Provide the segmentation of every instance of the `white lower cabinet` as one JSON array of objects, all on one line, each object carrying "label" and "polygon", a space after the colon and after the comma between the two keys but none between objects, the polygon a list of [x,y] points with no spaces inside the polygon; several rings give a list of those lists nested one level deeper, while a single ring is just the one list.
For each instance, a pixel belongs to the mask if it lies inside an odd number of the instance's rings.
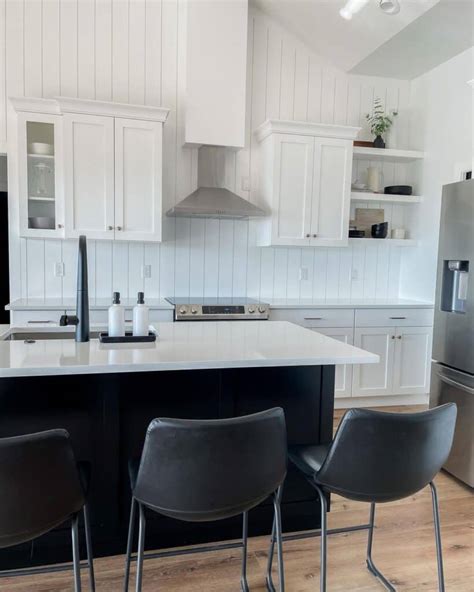
[{"label": "white lower cabinet", "polygon": [[352,396],[360,396],[408,395],[421,394],[429,392],[429,376],[431,356],[432,327],[368,327],[370,328],[356,328],[355,333],[354,345],[381,356],[379,364],[355,365],[353,373]]},{"label": "white lower cabinet", "polygon": [[425,327],[405,327],[401,328],[397,328],[395,343],[393,378],[393,394],[412,394],[427,393],[429,389],[431,362],[432,338],[432,329]]},{"label": "white lower cabinet", "polygon": [[[337,365],[335,375],[335,398],[342,398],[351,397],[352,385],[352,375],[353,371],[351,365]],[[338,327],[334,328],[314,329],[315,331],[344,343],[351,345],[353,345],[353,328],[342,328]]]},{"label": "white lower cabinet", "polygon": [[384,327],[370,327],[355,330],[354,345],[375,354],[379,355],[381,361],[377,364],[371,364],[355,365],[353,373],[352,396],[373,396],[388,395],[392,394],[393,371],[394,365],[394,353],[395,329]]}]

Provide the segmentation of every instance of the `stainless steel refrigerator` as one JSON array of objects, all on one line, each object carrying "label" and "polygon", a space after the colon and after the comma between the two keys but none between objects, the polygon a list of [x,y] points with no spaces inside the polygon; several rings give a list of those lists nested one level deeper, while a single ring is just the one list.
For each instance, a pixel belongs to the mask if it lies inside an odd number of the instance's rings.
[{"label": "stainless steel refrigerator", "polygon": [[444,468],[449,472],[474,488],[474,179],[464,181],[447,185],[443,189],[436,292],[430,408],[451,401],[457,404],[458,414],[454,441],[451,454]]}]

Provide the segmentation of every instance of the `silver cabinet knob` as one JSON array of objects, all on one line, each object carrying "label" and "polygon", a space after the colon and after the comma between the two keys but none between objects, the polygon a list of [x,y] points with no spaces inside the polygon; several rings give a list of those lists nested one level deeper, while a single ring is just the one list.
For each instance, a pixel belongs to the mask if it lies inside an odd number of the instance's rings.
[{"label": "silver cabinet knob", "polygon": [[313,238],[317,238],[317,234],[313,234]]},{"label": "silver cabinet knob", "polygon": [[108,231],[112,231],[113,230],[113,226],[108,226],[107,229]]},{"label": "silver cabinet knob", "polygon": [[400,335],[397,337],[400,341],[402,338],[402,336]]},{"label": "silver cabinet knob", "polygon": [[306,233],[306,238],[310,238],[311,235],[308,233],[307,235]]},{"label": "silver cabinet knob", "polygon": [[62,229],[63,228],[63,224],[58,223],[57,226],[58,229]]},{"label": "silver cabinet knob", "polygon": [[117,226],[116,228],[119,232],[120,230],[121,232],[122,228],[121,226]]},{"label": "silver cabinet knob", "polygon": [[395,339],[395,335],[392,335],[391,338],[393,341]]}]

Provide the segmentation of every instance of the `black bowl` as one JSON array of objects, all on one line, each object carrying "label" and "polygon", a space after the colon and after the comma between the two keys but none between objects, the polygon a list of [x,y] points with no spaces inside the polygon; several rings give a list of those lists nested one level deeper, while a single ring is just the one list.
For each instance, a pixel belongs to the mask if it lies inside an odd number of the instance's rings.
[{"label": "black bowl", "polygon": [[388,222],[384,222],[379,224],[375,224],[371,226],[371,234],[373,238],[381,239],[385,239],[387,237],[388,231]]},{"label": "black bowl", "polygon": [[412,186],[406,185],[396,185],[394,186],[388,186],[384,188],[384,192],[385,194],[396,195],[404,195],[408,196],[412,195],[413,191],[413,190]]}]

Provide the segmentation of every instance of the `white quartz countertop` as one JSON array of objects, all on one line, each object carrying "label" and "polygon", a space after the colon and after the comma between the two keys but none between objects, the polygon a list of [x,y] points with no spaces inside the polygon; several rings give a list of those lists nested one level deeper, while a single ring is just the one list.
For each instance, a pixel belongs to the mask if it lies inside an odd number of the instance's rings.
[{"label": "white quartz countertop", "polygon": [[406,299],[393,298],[391,299],[270,299],[268,302],[273,309],[319,308],[329,309],[330,308],[355,308],[359,309],[366,308],[434,308],[433,303],[423,301]]},{"label": "white quartz countertop", "polygon": [[[416,300],[394,298],[390,299],[291,299],[271,299],[261,298],[274,309],[295,308],[377,308],[434,308],[433,303]],[[16,299],[5,307],[8,310],[76,310],[76,298],[48,299],[30,298],[32,299]],[[151,309],[173,310],[173,306],[161,298],[146,298],[146,304]],[[111,303],[110,298],[90,298],[90,310],[107,310]],[[136,299],[122,299],[122,304],[127,308],[132,308],[136,303]]]},{"label": "white quartz countertop", "polygon": [[[45,375],[80,374],[233,368],[378,363],[379,356],[288,322],[258,321],[246,322],[222,321],[218,322],[199,322],[155,323],[154,327],[159,336],[156,342],[149,344],[105,345],[94,339],[87,343],[76,343],[73,339],[39,340],[33,343],[26,343],[22,340],[14,341],[0,341],[0,377],[38,376]],[[5,337],[12,329],[4,324],[0,329],[0,337]]]},{"label": "white quartz countertop", "polygon": [[[52,298],[45,299],[35,298],[30,298],[26,299],[15,299],[4,308],[8,310],[76,310],[76,298],[60,298],[56,299]],[[89,308],[92,310],[107,310],[111,304],[111,298],[89,298]],[[165,300],[161,298],[146,298],[146,304],[151,309],[158,309],[173,310],[173,306]],[[127,308],[133,308],[136,303],[136,298],[121,298],[122,305]]]}]

